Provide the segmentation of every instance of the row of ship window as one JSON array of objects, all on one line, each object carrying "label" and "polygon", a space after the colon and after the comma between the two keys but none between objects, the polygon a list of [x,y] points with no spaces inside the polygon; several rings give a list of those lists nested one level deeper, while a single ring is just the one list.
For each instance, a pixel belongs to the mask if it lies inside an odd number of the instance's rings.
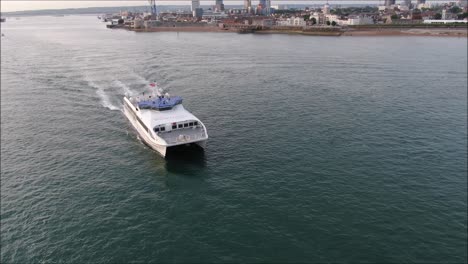
[{"label": "row of ship window", "polygon": [[[198,126],[198,122],[196,121],[194,122],[192,122],[180,124],[173,124],[172,126],[172,130],[179,129],[183,128],[194,127]],[[165,131],[165,127],[163,126],[159,127],[155,127],[154,130],[156,132],[163,132]]]}]

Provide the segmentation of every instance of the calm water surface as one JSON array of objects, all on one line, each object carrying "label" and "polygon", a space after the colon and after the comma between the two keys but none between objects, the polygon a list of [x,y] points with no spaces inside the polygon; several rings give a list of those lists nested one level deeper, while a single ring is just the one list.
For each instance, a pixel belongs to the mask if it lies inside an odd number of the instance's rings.
[{"label": "calm water surface", "polygon": [[[12,19],[2,24],[1,55],[1,263],[101,262],[105,263],[144,262],[425,262],[467,262],[467,38],[397,37],[314,37],[279,35],[244,35],[217,33],[137,33],[108,29],[93,16],[67,16]],[[185,99],[185,106],[206,124],[210,137],[206,151],[188,151],[167,159],[161,158],[142,144],[129,126],[120,110],[122,95],[143,93],[153,79]]]}]

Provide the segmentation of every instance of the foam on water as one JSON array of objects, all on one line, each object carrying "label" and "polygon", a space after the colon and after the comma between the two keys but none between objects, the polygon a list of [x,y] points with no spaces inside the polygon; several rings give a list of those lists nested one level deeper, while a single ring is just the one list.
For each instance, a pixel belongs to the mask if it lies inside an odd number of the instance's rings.
[{"label": "foam on water", "polygon": [[115,80],[114,83],[117,86],[121,87],[125,95],[132,96],[137,93],[134,91],[129,87],[125,84],[119,80]]},{"label": "foam on water", "polygon": [[106,108],[113,111],[120,110],[120,108],[116,106],[111,102],[109,97],[107,93],[105,92],[104,88],[92,81],[88,79],[87,80],[88,84],[92,87],[96,88],[96,93],[99,97],[101,102],[101,105]]},{"label": "foam on water", "polygon": [[143,84],[147,84],[151,81],[149,81],[145,78],[142,76],[138,74],[133,71],[131,71],[131,75],[135,77],[138,83]]}]

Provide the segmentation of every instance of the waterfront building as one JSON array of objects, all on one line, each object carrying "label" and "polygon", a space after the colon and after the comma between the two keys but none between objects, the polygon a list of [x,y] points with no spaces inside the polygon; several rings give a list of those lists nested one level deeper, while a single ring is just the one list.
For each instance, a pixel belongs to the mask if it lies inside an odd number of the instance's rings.
[{"label": "waterfront building", "polygon": [[306,23],[303,17],[295,17],[293,20],[293,26],[306,26]]},{"label": "waterfront building", "polygon": [[200,19],[203,17],[203,8],[197,7],[193,12],[193,17]]},{"label": "waterfront building", "polygon": [[229,16],[224,12],[214,12],[211,10],[204,10],[202,15],[203,19],[209,19],[217,21],[218,20],[227,18]]},{"label": "waterfront building", "polygon": [[291,17],[284,20],[280,20],[276,21],[276,25],[281,26],[306,26],[306,22],[303,17]]},{"label": "waterfront building", "polygon": [[395,5],[396,1],[394,0],[385,0],[385,6],[387,7],[391,7],[389,6]]},{"label": "waterfront building", "polygon": [[447,10],[445,9],[442,10],[442,15],[441,20],[447,20]]},{"label": "waterfront building", "polygon": [[344,26],[349,25],[353,26],[354,25],[362,25],[375,24],[373,19],[372,17],[362,16],[356,16],[352,15],[354,16],[350,16],[346,19],[344,20],[338,19],[340,20],[336,21],[338,25]]},{"label": "waterfront building", "polygon": [[274,5],[270,7],[276,10],[287,10],[288,8],[288,6],[286,5]]},{"label": "waterfront building", "polygon": [[193,12],[198,8],[200,7],[200,0],[192,0],[191,3],[191,11]]},{"label": "waterfront building", "polygon": [[143,22],[145,21],[139,18],[137,18],[133,20],[133,27],[136,29],[142,28],[144,24]]},{"label": "waterfront building", "polygon": [[421,3],[417,5],[417,7],[418,9],[427,8],[427,9],[432,8],[432,4],[428,2],[426,3]]},{"label": "waterfront building", "polygon": [[[253,17],[250,24],[252,25],[266,27],[270,27],[274,25],[274,21],[275,20],[264,17]],[[247,24],[249,24],[249,21],[247,21]]]},{"label": "waterfront building", "polygon": [[417,5],[421,4],[425,4],[426,2],[426,0],[417,0]]},{"label": "waterfront building", "polygon": [[409,6],[405,3],[406,4],[398,5],[398,9],[403,12],[409,11],[410,10],[410,6]]},{"label": "waterfront building", "polygon": [[458,23],[463,23],[467,24],[468,22],[468,20],[424,20],[423,23],[426,24],[441,24]]},{"label": "waterfront building", "polygon": [[224,7],[223,0],[216,0],[215,5],[215,11],[220,12],[220,11],[224,11]]},{"label": "waterfront building", "polygon": [[411,7],[411,0],[404,0],[405,5],[408,7],[409,10]]},{"label": "waterfront building", "polygon": [[324,15],[325,14],[329,14],[330,12],[330,4],[329,6],[328,1],[324,6],[322,11]]},{"label": "waterfront building", "polygon": [[327,14],[323,15],[325,16],[325,24],[327,20],[328,21],[333,22],[333,21],[338,22],[338,20],[341,18],[337,15],[331,14]]},{"label": "waterfront building", "polygon": [[324,14],[323,13],[319,13],[315,12],[314,13],[310,15],[310,19],[311,21],[313,17],[314,18],[316,22],[317,25],[325,24],[326,23],[326,19]]},{"label": "waterfront building", "polygon": [[251,0],[244,0],[244,9],[249,10],[251,10]]},{"label": "waterfront building", "polygon": [[362,16],[355,16],[353,17],[349,17],[348,20],[348,25],[359,25],[374,24],[374,21],[372,17]]},{"label": "waterfront building", "polygon": [[268,16],[271,14],[271,0],[265,0],[264,14]]}]

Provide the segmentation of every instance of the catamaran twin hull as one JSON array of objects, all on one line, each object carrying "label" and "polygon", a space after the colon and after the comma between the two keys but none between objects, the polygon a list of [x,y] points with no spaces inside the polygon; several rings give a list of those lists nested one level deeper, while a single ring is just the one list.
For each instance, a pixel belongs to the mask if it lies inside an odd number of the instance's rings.
[{"label": "catamaran twin hull", "polygon": [[159,98],[148,101],[144,101],[136,103],[132,103],[128,98],[124,97],[124,113],[143,141],[150,147],[165,158],[168,148],[176,146],[194,143],[204,148],[208,137],[205,125],[197,118],[185,109],[181,103],[182,99],[180,97],[172,98]]}]

